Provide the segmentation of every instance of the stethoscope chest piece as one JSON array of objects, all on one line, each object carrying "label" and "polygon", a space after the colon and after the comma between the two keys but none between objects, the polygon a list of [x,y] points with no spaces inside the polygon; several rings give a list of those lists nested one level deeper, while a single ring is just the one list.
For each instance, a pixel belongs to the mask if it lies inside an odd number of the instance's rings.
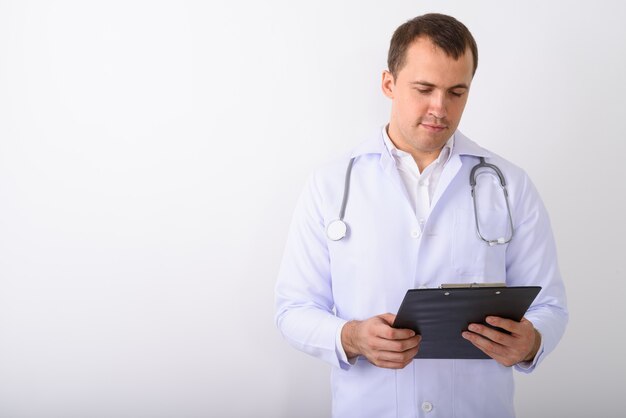
[{"label": "stethoscope chest piece", "polygon": [[334,241],[338,241],[345,237],[347,233],[347,226],[345,222],[341,219],[332,220],[328,225],[326,229],[327,236],[330,240]]}]

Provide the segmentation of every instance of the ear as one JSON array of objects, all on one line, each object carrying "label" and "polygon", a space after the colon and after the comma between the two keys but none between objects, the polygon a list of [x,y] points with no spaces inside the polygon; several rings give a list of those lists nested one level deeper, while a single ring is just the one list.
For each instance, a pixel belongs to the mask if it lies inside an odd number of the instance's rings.
[{"label": "ear", "polygon": [[387,70],[383,70],[382,77],[381,88],[384,95],[392,100],[394,98],[395,80],[392,74]]}]

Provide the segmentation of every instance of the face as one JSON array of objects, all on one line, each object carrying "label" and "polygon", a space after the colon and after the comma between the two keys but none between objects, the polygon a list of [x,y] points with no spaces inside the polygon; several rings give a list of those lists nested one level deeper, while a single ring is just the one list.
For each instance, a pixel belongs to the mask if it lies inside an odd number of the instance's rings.
[{"label": "face", "polygon": [[461,118],[468,96],[473,74],[473,58],[470,49],[457,60],[449,56],[441,49],[436,46],[427,38],[422,37],[415,40],[407,49],[404,66],[398,72],[395,78],[388,70],[383,73],[382,87],[384,94],[392,100],[391,116],[388,131],[390,137],[398,148],[412,154],[418,163],[428,163],[437,158],[441,149],[457,128]]}]

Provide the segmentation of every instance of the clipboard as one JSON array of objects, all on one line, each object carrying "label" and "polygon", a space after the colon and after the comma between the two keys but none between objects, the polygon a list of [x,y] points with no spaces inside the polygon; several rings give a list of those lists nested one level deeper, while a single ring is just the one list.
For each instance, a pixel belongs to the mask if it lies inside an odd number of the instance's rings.
[{"label": "clipboard", "polygon": [[491,359],[487,355],[461,336],[462,331],[465,331],[470,323],[480,323],[503,332],[507,331],[487,324],[484,319],[488,316],[497,316],[520,321],[540,290],[541,286],[529,286],[513,287],[499,286],[493,287],[466,285],[462,287],[453,285],[445,288],[417,289],[408,290],[400,307],[393,325],[394,328],[410,328],[422,336],[418,352],[415,358],[442,359]]}]

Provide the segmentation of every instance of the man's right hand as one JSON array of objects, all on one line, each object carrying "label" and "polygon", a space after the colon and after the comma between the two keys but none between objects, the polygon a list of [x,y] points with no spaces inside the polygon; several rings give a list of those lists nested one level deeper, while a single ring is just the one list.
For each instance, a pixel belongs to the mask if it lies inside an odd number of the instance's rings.
[{"label": "man's right hand", "polygon": [[341,341],[348,358],[353,358],[359,355],[363,355],[373,364],[381,368],[401,369],[410,363],[418,351],[421,336],[415,334],[414,330],[404,329],[396,329],[391,326],[395,319],[395,315],[387,313],[361,321],[350,321],[344,325],[341,334]]}]

